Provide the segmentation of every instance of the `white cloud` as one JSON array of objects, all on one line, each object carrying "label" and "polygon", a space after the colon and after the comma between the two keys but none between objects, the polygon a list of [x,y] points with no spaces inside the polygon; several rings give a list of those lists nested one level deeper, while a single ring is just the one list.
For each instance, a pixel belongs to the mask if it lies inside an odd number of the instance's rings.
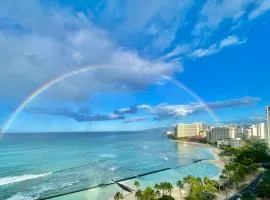
[{"label": "white cloud", "polygon": [[190,55],[192,57],[198,58],[212,55],[218,52],[220,51],[218,50],[220,50],[216,44],[212,44],[214,45],[209,46],[209,48],[200,48],[193,51]]},{"label": "white cloud", "polygon": [[[68,107],[56,108],[32,108],[25,110],[29,113],[56,116],[60,116],[72,119],[79,122],[96,121],[120,120],[124,123],[129,123],[155,119],[156,120],[165,120],[169,119],[182,117],[197,113],[205,112],[209,109],[214,110],[227,108],[231,108],[250,105],[259,102],[261,99],[257,97],[241,97],[243,98],[230,99],[222,101],[217,101],[211,102],[204,104],[200,103],[180,104],[175,104],[173,105],[164,103],[156,105],[143,104],[126,108],[121,108],[106,114],[102,113],[93,113],[88,109],[83,107],[78,109]],[[126,117],[129,115],[136,115],[138,114],[144,114],[142,116]]]},{"label": "white cloud", "polygon": [[208,56],[212,55],[219,52],[220,51],[224,48],[226,47],[240,45],[246,43],[247,39],[246,38],[242,39],[239,39],[239,37],[235,35],[231,35],[233,36],[229,36],[222,40],[217,44],[213,44],[211,45],[207,48],[200,48],[193,51],[189,56],[192,57],[196,58]]},{"label": "white cloud", "polygon": [[202,9],[199,14],[199,21],[195,27],[194,32],[196,34],[198,34],[205,29],[215,30],[220,24],[222,22],[226,19],[228,19],[233,20],[233,21],[238,19],[245,14],[247,6],[254,1],[252,0],[208,0],[204,5]]},{"label": "white cloud", "polygon": [[222,48],[228,46],[234,45],[239,43],[239,38],[236,36],[230,36],[224,39],[220,42],[220,47]]},{"label": "white cloud", "polygon": [[245,19],[248,17],[249,20],[252,20],[268,11],[270,8],[270,0],[208,0],[203,6],[199,14],[199,19],[193,31],[194,35],[198,35],[204,32],[209,33],[214,30],[218,28],[221,24],[227,20],[232,26],[235,26],[235,22],[239,23],[239,20]]},{"label": "white cloud", "polygon": [[159,28],[157,28],[153,23],[146,31],[146,33],[150,35],[154,35],[158,34],[159,30],[160,32]]},{"label": "white cloud", "polygon": [[125,123],[132,123],[139,122],[147,120],[147,118],[145,117],[131,117],[126,119],[122,122]]},{"label": "white cloud", "polygon": [[[74,13],[70,10],[66,9],[43,7],[37,0],[30,0],[26,2],[19,1],[14,4],[6,0],[1,2],[0,17],[13,19],[10,23],[9,29],[0,29],[0,45],[6,48],[1,48],[0,53],[0,96],[6,98],[13,97],[24,98],[37,88],[49,80],[62,74],[81,67],[92,66],[106,65],[109,69],[99,68],[93,69],[93,71],[73,77],[54,86],[46,95],[50,98],[69,98],[76,99],[88,98],[89,93],[95,89],[107,90],[126,89],[124,90],[140,89],[159,80],[162,75],[166,75],[170,76],[176,71],[181,69],[181,63],[177,62],[168,62],[146,59],[142,57],[136,51],[127,49],[122,47],[112,39],[108,32],[97,27],[89,20],[89,16],[81,13]],[[15,28],[15,23],[21,25],[23,30],[19,30]],[[136,27],[142,26],[144,22],[137,22]]]},{"label": "white cloud", "polygon": [[130,45],[131,44],[135,46],[141,43],[141,39],[148,41],[147,53],[161,52],[171,44],[175,38],[175,37],[180,25],[185,22],[185,16],[193,4],[194,0],[162,0],[150,1],[138,0],[134,1],[130,0],[124,2],[116,0],[112,0],[108,1],[102,1],[96,9],[94,18],[109,27],[109,31],[118,40],[128,40]]},{"label": "white cloud", "polygon": [[55,116],[60,116],[73,119],[74,120],[78,122],[82,122],[99,121],[121,120],[125,119],[125,117],[124,116],[113,113],[107,114],[103,114],[97,113],[99,114],[93,114],[87,110],[81,111],[83,110],[75,110],[68,107],[64,107],[62,108],[55,109],[47,108],[34,108],[26,110],[29,113],[35,114],[39,114]]},{"label": "white cloud", "polygon": [[252,20],[256,18],[261,15],[270,10],[270,1],[268,0],[262,0],[257,6],[249,15],[249,19]]},{"label": "white cloud", "polygon": [[188,45],[177,45],[171,52],[167,53],[164,57],[164,59],[168,59],[179,56],[189,51],[189,49]]},{"label": "white cloud", "polygon": [[206,112],[207,108],[213,110],[227,108],[243,106],[252,104],[257,103],[261,99],[257,97],[241,97],[243,98],[230,99],[222,101],[218,101],[206,103],[205,105],[200,103],[194,103],[183,105],[173,105],[162,103],[164,104],[153,105],[155,106],[145,104],[139,105],[137,106],[137,110],[132,114],[134,114],[141,111],[148,113],[155,116],[155,119],[161,120],[173,118],[182,117],[192,114],[202,112]]}]

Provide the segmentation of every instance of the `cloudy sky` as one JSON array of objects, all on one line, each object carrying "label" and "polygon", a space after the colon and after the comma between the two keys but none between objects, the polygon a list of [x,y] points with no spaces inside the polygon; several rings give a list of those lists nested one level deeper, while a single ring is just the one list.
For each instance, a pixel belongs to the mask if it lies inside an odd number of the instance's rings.
[{"label": "cloudy sky", "polygon": [[[46,84],[52,83],[30,101],[25,106],[8,128],[8,132],[25,131],[37,132],[52,131],[130,130],[144,129],[171,125],[178,122],[186,122],[201,121],[209,123],[264,120],[264,107],[270,103],[269,87],[270,67],[269,53],[270,49],[270,0],[181,0],[157,0],[153,1],[113,0],[29,0],[25,1],[15,0],[2,0],[0,9],[0,128],[5,126],[7,121],[14,111],[28,98]],[[64,76],[69,73],[74,75]]]}]

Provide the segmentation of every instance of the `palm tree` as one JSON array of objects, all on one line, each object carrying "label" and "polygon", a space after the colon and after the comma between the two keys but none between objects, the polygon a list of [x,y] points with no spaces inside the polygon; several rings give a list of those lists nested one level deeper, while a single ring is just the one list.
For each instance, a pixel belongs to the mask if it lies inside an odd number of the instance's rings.
[{"label": "palm tree", "polygon": [[123,199],[123,194],[119,192],[117,192],[114,196],[114,200],[119,200]]},{"label": "palm tree", "polygon": [[155,184],[154,187],[156,189],[156,193],[158,197],[159,197],[161,193],[160,192],[161,189],[160,184]]},{"label": "palm tree", "polygon": [[176,186],[177,184],[178,190],[179,188],[181,199],[182,197],[182,191],[184,188],[184,183],[180,180],[178,180]]},{"label": "palm tree", "polygon": [[189,175],[183,178],[184,182],[185,183],[190,184],[191,182],[191,181],[195,178],[190,175]]},{"label": "palm tree", "polygon": [[157,184],[155,184],[159,186],[157,187],[162,191],[162,195],[163,197],[166,189],[166,186],[164,182],[163,183]]},{"label": "palm tree", "polygon": [[156,189],[155,194],[157,197],[158,198],[159,198],[161,193],[159,192],[161,191],[157,190]]},{"label": "palm tree", "polygon": [[165,183],[166,189],[169,193],[170,197],[171,195],[171,190],[173,189],[173,185],[171,183],[167,182]]},{"label": "palm tree", "polygon": [[147,187],[143,192],[143,199],[148,200],[154,200],[156,196],[155,192],[151,187]]},{"label": "palm tree", "polygon": [[135,180],[134,182],[134,186],[135,186],[137,190],[139,189],[140,185],[139,181]]},{"label": "palm tree", "polygon": [[137,190],[135,194],[135,198],[138,200],[143,200],[143,193],[140,189],[138,190]]}]

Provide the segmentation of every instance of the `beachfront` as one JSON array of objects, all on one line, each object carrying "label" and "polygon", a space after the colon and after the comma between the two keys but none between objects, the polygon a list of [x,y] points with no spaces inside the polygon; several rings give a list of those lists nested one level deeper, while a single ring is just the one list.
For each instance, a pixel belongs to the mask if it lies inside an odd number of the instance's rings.
[{"label": "beachfront", "polygon": [[[225,164],[219,156],[219,154],[221,151],[221,150],[208,144],[199,143],[195,142],[187,141],[175,140],[175,142],[180,143],[186,145],[191,145],[200,146],[206,148],[210,149],[209,150],[213,155],[215,159],[211,160],[207,160],[201,161],[199,162],[207,162],[211,163],[215,165],[221,170],[223,169]],[[171,196],[176,199],[179,200],[185,200],[183,199],[187,196],[189,189],[187,186],[182,189],[180,194],[179,187],[178,189],[174,183],[174,187],[171,192]],[[126,200],[134,200],[138,199],[135,196],[135,191],[130,193],[126,192],[123,193],[123,199]],[[216,177],[212,177],[216,180],[220,179],[218,177],[217,175]],[[110,200],[112,200],[115,198],[111,197]],[[169,179],[168,181],[170,182]],[[160,180],[159,182],[161,182]]]},{"label": "beachfront", "polygon": [[[8,183],[5,178],[0,181],[1,186],[6,191],[0,194],[0,199],[16,198],[20,196],[27,198],[43,199],[48,198],[63,199],[102,200],[111,198],[117,192],[126,192],[113,183],[112,179],[116,181],[126,179],[125,183],[132,187],[135,179],[139,175],[168,168],[168,170],[142,176],[137,178],[143,188],[154,185],[159,182],[170,182],[174,184],[180,179],[190,174],[194,176],[215,178],[219,176],[221,169],[212,163],[204,161],[195,162],[202,159],[205,160],[211,160],[215,159],[212,152],[208,148],[197,145],[184,144],[170,140],[163,133],[154,131],[136,132],[130,132],[94,133],[88,134],[84,133],[70,134],[66,137],[59,133],[45,135],[41,137],[37,134],[16,134],[8,135],[2,142],[2,152],[10,155],[10,146],[20,139],[21,143],[20,147],[14,147],[14,151],[23,153],[1,158],[0,163],[4,168],[4,172],[3,177],[8,177]],[[26,151],[28,159],[26,161],[23,149]],[[31,159],[31,165],[23,165],[29,161]],[[26,176],[28,178],[27,182],[23,182]],[[48,145],[42,145],[45,140]],[[11,168],[12,163],[17,166]],[[24,189],[20,187],[23,183]],[[103,187],[98,186],[103,183]],[[42,148],[36,148],[37,145]],[[14,169],[11,173],[10,169]]]},{"label": "beachfront", "polygon": [[[202,160],[193,164],[187,166],[169,169],[151,174],[146,175],[138,178],[134,178],[119,182],[135,190],[137,189],[134,185],[135,180],[140,182],[140,188],[143,189],[149,186],[154,187],[155,184],[161,182],[171,182],[175,187],[177,180],[181,179],[190,174],[196,176],[202,177],[207,176],[212,179],[217,180],[221,172],[223,166],[224,166],[219,157],[218,158],[219,149],[213,147],[209,145],[202,144],[190,142],[176,141],[171,141],[176,145],[180,147],[179,151],[184,150],[187,148],[198,148],[202,151],[208,152],[212,155],[212,159],[206,160]],[[53,200],[73,200],[80,199],[85,200],[92,199],[101,200],[108,199],[112,200],[116,192],[121,192],[123,195],[125,200],[135,200],[135,192],[128,192],[124,190],[115,184],[114,184],[103,187],[100,187],[92,189],[53,198]],[[188,191],[186,187],[182,192],[182,198],[177,188],[171,190],[171,195],[177,199],[182,199]]]},{"label": "beachfront", "polygon": [[[134,200],[145,199],[149,200],[156,199],[168,199],[172,200],[193,199],[207,199],[211,200],[218,199],[222,200],[233,199],[246,199],[250,200],[259,197],[263,197],[264,200],[269,194],[269,165],[263,164],[265,161],[269,161],[270,157],[268,149],[265,143],[261,141],[247,141],[246,145],[242,147],[236,148],[229,146],[222,146],[221,151],[215,148],[211,149],[216,153],[220,151],[219,155],[222,159],[215,159],[214,163],[224,169],[218,181],[210,179],[206,177],[202,179],[201,177],[187,176],[177,182],[176,186],[172,186],[170,182],[160,182],[154,185],[154,189],[147,187],[144,191],[139,190],[128,195],[124,195],[121,199]],[[226,164],[220,161],[226,157]],[[116,194],[113,199],[118,199]],[[135,182],[135,186],[140,184]],[[185,143],[190,145],[192,143]],[[202,146],[208,146],[207,144]]]}]

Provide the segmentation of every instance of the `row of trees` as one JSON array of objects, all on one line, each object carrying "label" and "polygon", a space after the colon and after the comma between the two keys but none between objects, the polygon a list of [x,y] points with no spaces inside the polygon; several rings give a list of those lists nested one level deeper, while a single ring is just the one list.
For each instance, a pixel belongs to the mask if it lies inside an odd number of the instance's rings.
[{"label": "row of trees", "polygon": [[203,179],[198,177],[188,176],[183,179],[185,184],[186,183],[187,183],[189,188],[189,192],[187,196],[184,198],[187,200],[212,200],[216,198],[216,193],[218,192],[219,186],[218,182],[213,180],[211,180],[207,177],[203,178]]},{"label": "row of trees", "polygon": [[258,196],[263,197],[265,199],[270,199],[270,169],[268,169],[263,176],[262,180],[258,186]]},{"label": "row of trees", "polygon": [[[181,180],[177,181],[176,186],[178,188],[180,196],[183,197],[182,191],[183,191],[186,187],[188,191],[188,195],[184,196],[186,200],[211,200],[215,199],[217,190],[218,191],[219,186],[217,182],[210,179],[206,177],[202,179],[197,177],[191,176],[189,175]],[[175,199],[171,196],[172,190],[174,187],[171,183],[167,182],[162,182],[154,185],[154,188],[148,187],[147,187],[143,190],[139,189],[140,185],[139,181],[134,181],[134,185],[137,189],[135,196],[137,200],[173,200]],[[123,199],[123,195],[119,192],[115,194],[114,199],[117,200]]]},{"label": "row of trees", "polygon": [[[252,180],[259,169],[262,163],[270,161],[270,157],[268,153],[268,149],[265,143],[258,141],[254,142],[248,140],[247,144],[242,147],[238,148],[234,148],[230,146],[223,146],[222,149],[223,150],[220,154],[220,156],[226,159],[227,163],[224,168],[220,177],[222,183],[221,188],[225,193],[227,197],[227,192],[233,188],[240,190],[243,185],[243,182],[247,181]],[[250,197],[246,198],[250,200]],[[241,198],[244,199],[244,197]]]},{"label": "row of trees", "polygon": [[164,182],[156,184],[155,183],[154,189],[150,187],[148,187],[144,190],[140,190],[139,187],[140,185],[138,181],[135,181],[134,184],[137,188],[137,190],[135,194],[136,199],[141,200],[149,200],[162,199],[166,200],[165,199],[171,200],[169,199],[175,199],[171,197],[171,192],[173,188],[173,186],[172,184],[168,182]]}]

